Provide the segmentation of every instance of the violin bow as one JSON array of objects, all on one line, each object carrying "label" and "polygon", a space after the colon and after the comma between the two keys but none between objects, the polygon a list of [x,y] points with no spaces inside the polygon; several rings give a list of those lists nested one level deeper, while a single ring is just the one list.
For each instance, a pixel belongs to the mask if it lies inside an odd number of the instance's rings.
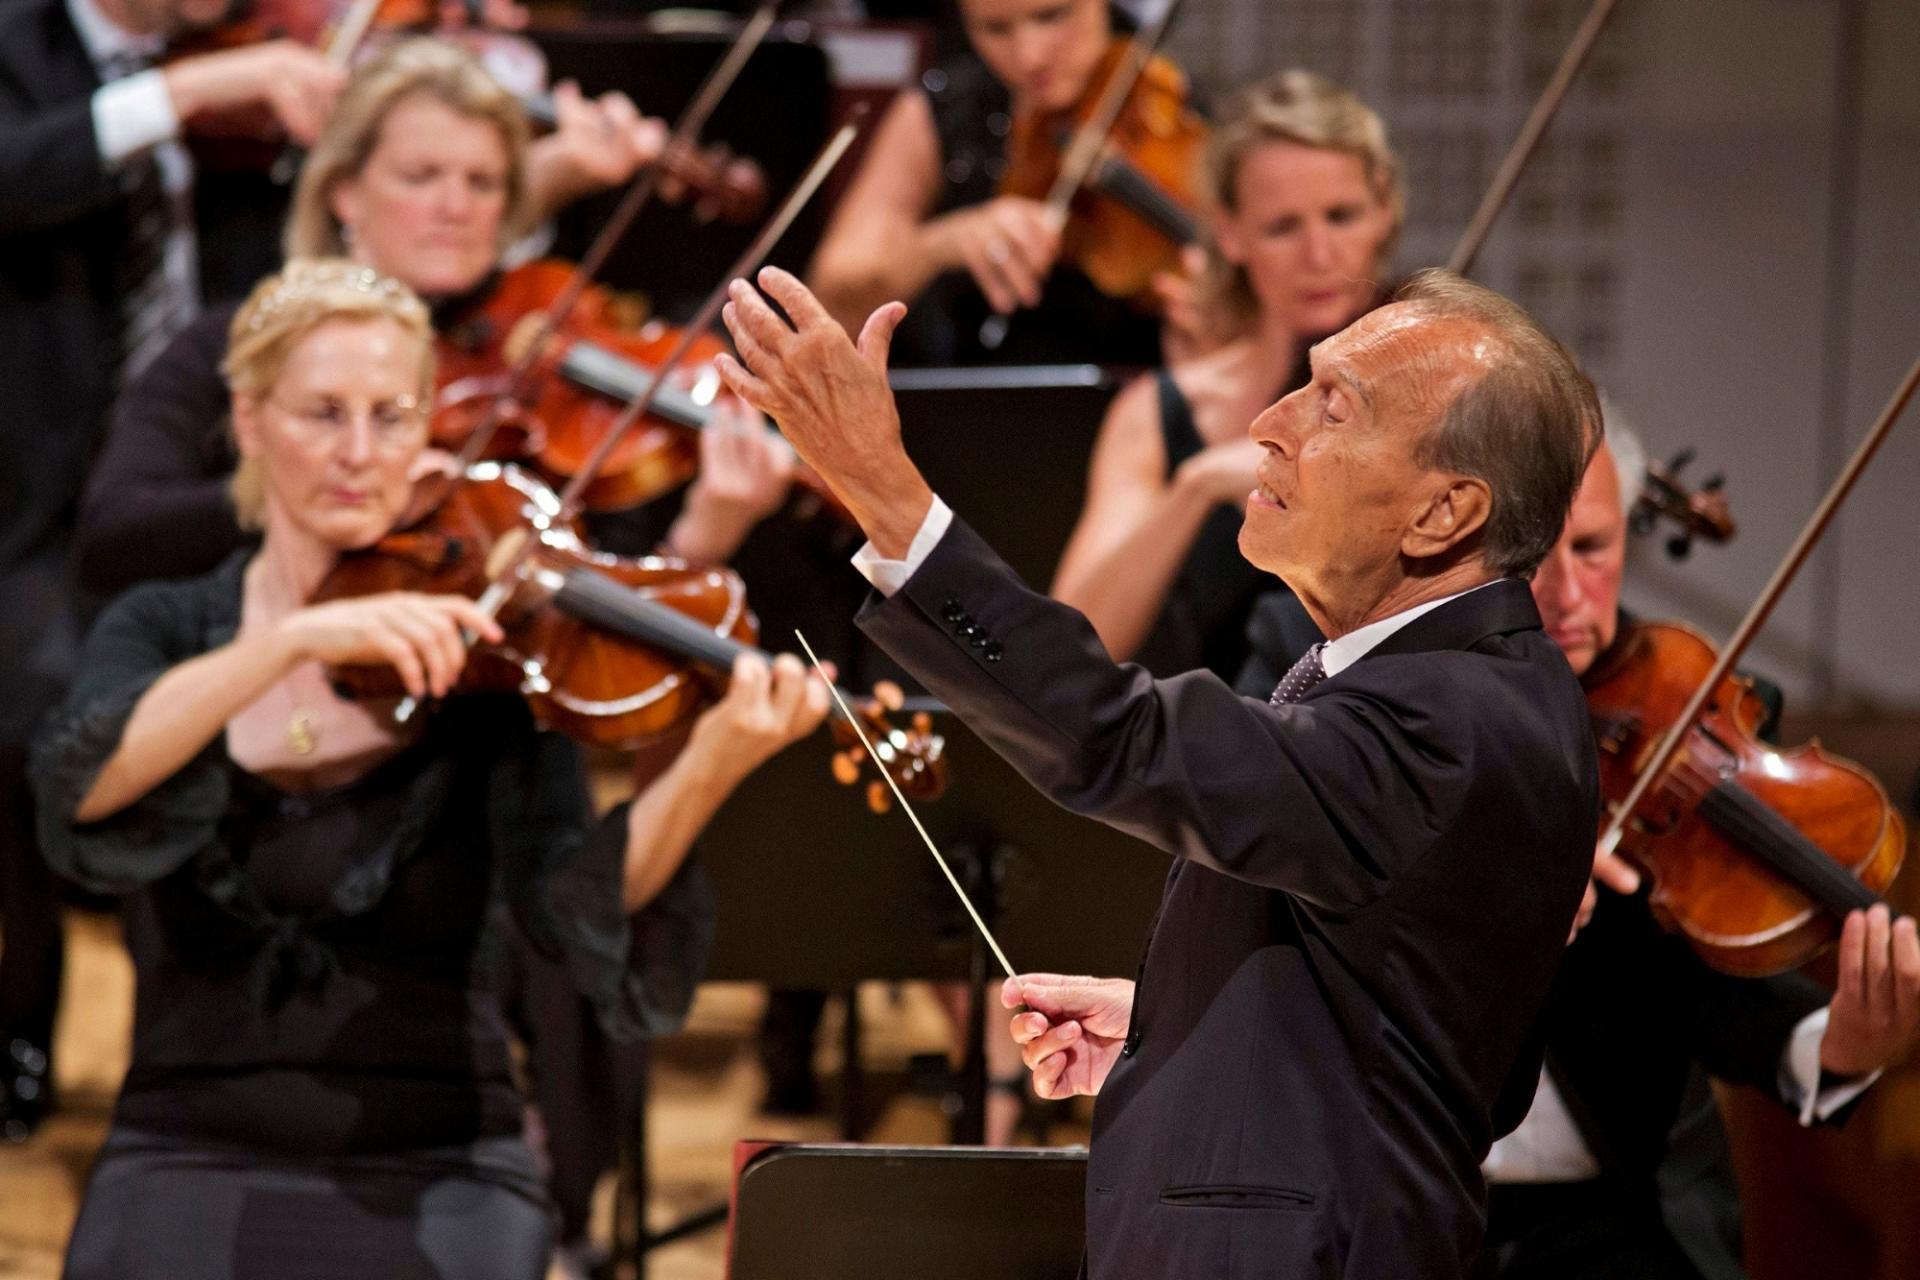
[{"label": "violin bow", "polygon": [[[542,318],[534,336],[508,372],[507,381],[460,452],[451,474],[459,478],[478,460],[500,426],[507,406],[525,390],[525,381],[551,338],[565,321],[614,248],[654,195],[666,165],[658,160],[644,168],[630,184],[619,206],[605,223]],[[662,157],[693,147],[715,109],[771,29],[782,0],[763,0],[688,104],[663,147]]]},{"label": "violin bow", "polygon": [[1447,262],[1447,269],[1459,275],[1469,275],[1496,221],[1511,198],[1519,182],[1616,8],[1620,0],[1594,0],[1509,150]]},{"label": "violin bow", "polygon": [[[564,526],[580,512],[584,493],[622,438],[653,405],[669,374],[682,362],[696,341],[709,331],[727,297],[729,287],[735,278],[748,278],[759,267],[851,146],[867,113],[858,109],[853,119],[842,125],[822,148],[786,200],[712,290],[693,320],[685,326],[677,343],[653,373],[645,389],[627,404],[559,495],[559,511],[544,522],[550,526]],[[477,606],[492,617],[510,598],[520,569],[531,553],[535,539],[523,536],[501,558],[505,563],[488,566],[492,581]]]},{"label": "violin bow", "polygon": [[1599,851],[1611,855],[1618,847],[1628,822],[1656,779],[1665,772],[1704,706],[1743,655],[1805,562],[1920,386],[1920,359],[1917,359],[1801,531],[1710,670],[1636,776],[1632,789],[1611,815],[1599,842]]}]

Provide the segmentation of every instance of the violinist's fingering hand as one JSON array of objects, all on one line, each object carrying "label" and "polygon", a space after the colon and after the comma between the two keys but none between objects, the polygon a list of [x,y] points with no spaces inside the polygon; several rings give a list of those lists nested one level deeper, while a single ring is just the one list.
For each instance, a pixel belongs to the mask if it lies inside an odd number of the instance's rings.
[{"label": "violinist's fingering hand", "polygon": [[829,699],[826,688],[795,655],[781,654],[770,663],[756,654],[744,654],[735,660],[727,693],[700,717],[689,746],[734,776],[743,777],[780,750],[817,729],[827,714]]},{"label": "violinist's fingering hand", "polygon": [[699,438],[700,469],[687,495],[686,501],[666,540],[673,554],[699,563],[720,563],[730,558],[757,523],[779,509],[789,493],[795,459],[791,447],[773,431],[759,413],[729,397],[716,402],[710,419]]},{"label": "violinist's fingering hand", "polygon": [[734,281],[722,315],[739,351],[739,359],[723,355],[715,362],[724,380],[743,400],[775,420],[800,457],[812,466],[857,520],[883,556],[903,557],[932,504],[932,493],[904,450],[897,408],[887,378],[888,346],[906,308],[896,301],[878,309],[868,319],[855,345],[804,284],[787,272],[771,267],[761,270],[758,282],[791,319],[791,325],[746,281]]},{"label": "violinist's fingering hand", "polygon": [[1920,1047],[1920,936],[1912,916],[1894,920],[1885,904],[1848,914],[1837,950],[1838,981],[1820,1051],[1822,1069],[1844,1077],[1862,1075],[1899,1064]]}]

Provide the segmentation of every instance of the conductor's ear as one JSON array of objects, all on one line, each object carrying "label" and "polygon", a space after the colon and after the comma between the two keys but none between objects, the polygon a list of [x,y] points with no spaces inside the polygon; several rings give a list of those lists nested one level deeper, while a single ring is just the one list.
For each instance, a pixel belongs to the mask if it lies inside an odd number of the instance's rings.
[{"label": "conductor's ear", "polygon": [[1491,512],[1491,492],[1485,482],[1475,477],[1455,475],[1438,487],[1402,534],[1401,553],[1415,559],[1427,559],[1444,555],[1472,537],[1483,528]]}]

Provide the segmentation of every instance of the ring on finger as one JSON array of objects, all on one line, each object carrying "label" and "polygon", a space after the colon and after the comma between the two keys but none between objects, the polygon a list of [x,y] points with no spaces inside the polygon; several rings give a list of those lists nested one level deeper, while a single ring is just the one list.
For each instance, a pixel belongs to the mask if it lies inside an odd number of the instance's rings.
[{"label": "ring on finger", "polygon": [[1008,241],[1003,238],[999,238],[990,243],[987,250],[987,256],[990,262],[997,264],[1002,264],[1008,261],[1011,255],[1011,249]]}]

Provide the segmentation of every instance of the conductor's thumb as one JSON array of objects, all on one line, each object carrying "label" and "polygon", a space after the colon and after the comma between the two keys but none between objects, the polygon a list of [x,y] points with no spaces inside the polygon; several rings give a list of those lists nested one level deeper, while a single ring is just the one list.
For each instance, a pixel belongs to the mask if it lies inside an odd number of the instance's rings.
[{"label": "conductor's thumb", "polygon": [[907,313],[906,305],[895,300],[877,309],[868,317],[857,340],[857,350],[879,372],[886,373],[891,343],[895,332]]}]

